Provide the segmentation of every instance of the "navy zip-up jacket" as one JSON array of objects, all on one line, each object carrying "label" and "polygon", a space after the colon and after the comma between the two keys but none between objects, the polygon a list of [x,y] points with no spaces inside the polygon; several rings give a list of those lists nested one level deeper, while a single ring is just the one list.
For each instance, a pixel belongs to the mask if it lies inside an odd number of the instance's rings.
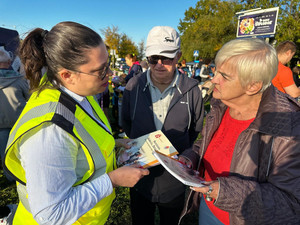
[{"label": "navy zip-up jacket", "polygon": [[[167,137],[179,153],[192,146],[202,128],[204,113],[201,91],[198,85],[198,81],[190,78],[185,75],[180,74],[178,85],[170,104],[162,129],[162,131]],[[134,77],[127,84],[123,95],[122,110],[122,126],[129,138],[134,139],[146,134],[150,133],[156,130],[152,106],[151,94],[147,82],[147,71]],[[179,181],[167,172],[161,165],[150,168],[150,175],[144,177],[133,187],[148,199],[153,202],[167,203],[185,192],[185,186]]]}]

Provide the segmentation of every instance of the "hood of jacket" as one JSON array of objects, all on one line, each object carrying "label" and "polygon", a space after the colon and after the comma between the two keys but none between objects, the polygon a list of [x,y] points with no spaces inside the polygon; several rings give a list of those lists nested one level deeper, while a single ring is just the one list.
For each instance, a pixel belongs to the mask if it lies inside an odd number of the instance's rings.
[{"label": "hood of jacket", "polygon": [[3,89],[9,86],[18,79],[23,78],[24,78],[24,76],[13,70],[7,69],[0,69],[0,89]]}]

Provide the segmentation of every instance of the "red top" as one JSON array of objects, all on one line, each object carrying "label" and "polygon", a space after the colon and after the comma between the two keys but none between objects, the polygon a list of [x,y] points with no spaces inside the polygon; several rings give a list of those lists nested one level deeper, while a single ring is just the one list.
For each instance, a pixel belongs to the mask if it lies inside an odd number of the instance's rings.
[{"label": "red top", "polygon": [[286,93],[284,89],[284,87],[287,87],[295,83],[293,78],[293,74],[290,68],[289,68],[285,66],[281,63],[279,62],[278,66],[278,70],[277,75],[273,78],[272,83],[277,89],[284,93]]},{"label": "red top", "polygon": [[[229,174],[231,162],[235,144],[241,132],[248,128],[251,123],[254,119],[246,120],[239,120],[233,119],[230,115],[228,107],[222,119],[221,123],[219,127],[215,133],[204,155],[203,161],[205,168],[205,180],[208,181],[216,180],[218,176],[219,177],[227,177]],[[225,224],[229,224],[229,213],[218,208],[214,206],[213,201],[206,201],[209,208],[212,212],[221,222]]]}]

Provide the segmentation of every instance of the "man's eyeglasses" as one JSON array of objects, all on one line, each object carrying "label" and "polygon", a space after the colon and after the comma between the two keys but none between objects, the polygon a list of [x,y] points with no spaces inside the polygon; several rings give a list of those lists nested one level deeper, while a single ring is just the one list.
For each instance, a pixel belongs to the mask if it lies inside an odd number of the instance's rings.
[{"label": "man's eyeglasses", "polygon": [[161,64],[167,65],[171,65],[173,62],[174,58],[170,58],[162,56],[149,56],[151,57],[147,57],[148,62],[151,64],[156,65],[158,62],[158,60],[161,60]]},{"label": "man's eyeglasses", "polygon": [[87,75],[96,76],[100,78],[101,80],[105,80],[104,79],[106,76],[111,63],[111,59],[109,57],[107,63],[104,68],[97,71],[95,73],[97,72],[97,74],[88,73],[75,70],[71,70],[78,73],[82,73]]}]

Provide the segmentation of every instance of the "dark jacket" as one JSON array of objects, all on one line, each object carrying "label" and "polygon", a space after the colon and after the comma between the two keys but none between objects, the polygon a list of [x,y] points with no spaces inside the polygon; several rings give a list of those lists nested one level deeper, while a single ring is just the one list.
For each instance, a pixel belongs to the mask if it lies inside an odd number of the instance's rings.
[{"label": "dark jacket", "polygon": [[[197,137],[202,128],[203,118],[203,104],[200,90],[198,86],[198,82],[183,75],[180,75],[178,85],[172,99],[161,131],[167,136],[170,141],[180,154],[186,149],[190,148]],[[134,139],[143,135],[147,134],[156,130],[153,113],[151,96],[147,82],[146,72],[132,78],[126,86],[123,97],[122,108],[122,121],[123,129],[130,138]],[[150,169],[150,175],[143,178],[135,187],[138,191],[153,202],[168,202],[181,194],[185,192],[185,186],[160,166],[156,166]]]},{"label": "dark jacket", "polygon": [[142,68],[139,64],[139,62],[135,62],[131,67],[128,72],[128,74],[125,78],[125,82],[127,83],[132,77],[141,73],[142,73]]},{"label": "dark jacket", "polygon": [[[229,177],[219,177],[220,188],[218,197],[214,204],[219,208],[230,213],[230,224],[234,225],[253,224],[275,225],[276,224],[300,224],[300,107],[295,100],[271,86],[263,94],[257,114],[255,119],[246,130],[241,133],[235,145],[231,164]],[[219,100],[211,100],[212,107],[211,112],[208,114],[205,126],[203,130],[203,140],[199,140],[193,147],[194,151],[188,150],[182,154],[192,160],[194,165],[198,164],[198,170],[202,170],[201,160],[212,138],[214,133],[218,128],[227,107]],[[189,196],[184,212],[192,210],[191,206],[198,208],[200,194],[192,191]]]}]

